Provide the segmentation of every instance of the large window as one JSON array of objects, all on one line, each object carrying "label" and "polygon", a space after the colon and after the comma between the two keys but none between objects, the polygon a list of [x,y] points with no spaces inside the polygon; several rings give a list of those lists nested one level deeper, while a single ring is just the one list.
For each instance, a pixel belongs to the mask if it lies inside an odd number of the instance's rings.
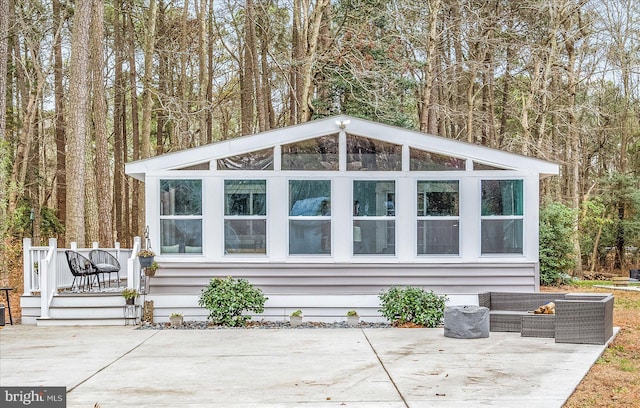
[{"label": "large window", "polygon": [[285,145],[281,147],[282,154],[281,165],[282,170],[301,170],[305,171],[320,170],[326,170],[337,171],[339,162],[339,151],[338,134],[334,135],[329,135]]},{"label": "large window", "polygon": [[347,137],[347,170],[352,171],[398,171],[402,170],[402,146],[374,139],[349,134]]},{"label": "large window", "polygon": [[169,180],[160,180],[160,254],[185,253],[202,254],[202,180],[171,179]]},{"label": "large window", "polygon": [[225,180],[224,191],[224,237],[225,253],[249,253],[266,254],[266,226],[267,222],[266,193],[266,180]]},{"label": "large window", "polygon": [[331,182],[327,180],[289,180],[289,254],[296,255],[331,254]]},{"label": "large window", "polygon": [[428,254],[433,255],[437,254],[444,255],[459,255],[459,181],[418,181],[417,188],[417,254],[422,255]]},{"label": "large window", "polygon": [[482,180],[481,225],[481,254],[523,253],[523,180]]},{"label": "large window", "polygon": [[354,181],[353,186],[353,255],[370,254],[384,254],[395,255],[395,181]]}]

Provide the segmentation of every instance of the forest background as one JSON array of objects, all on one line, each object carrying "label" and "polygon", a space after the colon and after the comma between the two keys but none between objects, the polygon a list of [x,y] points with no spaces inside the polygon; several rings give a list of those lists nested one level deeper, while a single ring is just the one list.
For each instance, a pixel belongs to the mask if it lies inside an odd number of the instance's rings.
[{"label": "forest background", "polygon": [[126,162],[337,114],[347,114],[560,163],[561,175],[544,180],[541,186],[541,266],[546,283],[558,283],[564,275],[638,268],[640,238],[640,3],[635,0],[206,0],[51,0],[0,0],[0,185],[0,267],[19,257],[22,237],[32,237],[36,246],[55,236],[63,246],[73,241],[82,246],[94,241],[110,248],[116,240],[126,247],[144,231],[144,191],[141,183],[123,174]]}]

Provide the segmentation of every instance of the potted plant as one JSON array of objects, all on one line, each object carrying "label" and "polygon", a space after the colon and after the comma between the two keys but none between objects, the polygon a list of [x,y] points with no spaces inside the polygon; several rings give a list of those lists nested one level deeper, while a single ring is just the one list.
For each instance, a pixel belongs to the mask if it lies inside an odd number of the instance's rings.
[{"label": "potted plant", "polygon": [[349,310],[346,315],[347,317],[347,324],[350,326],[357,326],[359,323],[359,317],[356,311],[354,310]]},{"label": "potted plant", "polygon": [[183,324],[183,315],[180,313],[171,313],[170,317],[169,317],[171,325],[175,327],[180,326]]},{"label": "potted plant", "polygon": [[155,276],[155,274],[159,266],[157,262],[153,261],[149,267],[146,267],[144,272],[145,274],[145,276],[151,277]]},{"label": "potted plant", "polygon": [[144,249],[139,251],[137,257],[138,255],[139,262],[141,267],[146,268],[150,268],[154,261],[155,254],[152,250],[148,249]]},{"label": "potted plant", "polygon": [[127,288],[122,291],[122,295],[125,299],[127,305],[132,305],[135,303],[135,299],[138,295],[137,289]]},{"label": "potted plant", "polygon": [[301,325],[302,323],[303,315],[302,311],[298,309],[290,314],[290,323],[291,327],[296,327]]}]

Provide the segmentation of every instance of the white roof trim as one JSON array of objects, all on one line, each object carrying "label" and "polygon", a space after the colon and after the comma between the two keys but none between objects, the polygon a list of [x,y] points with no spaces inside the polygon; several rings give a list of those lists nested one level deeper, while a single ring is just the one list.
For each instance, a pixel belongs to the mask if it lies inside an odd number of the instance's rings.
[{"label": "white roof trim", "polygon": [[345,129],[347,133],[380,140],[400,145],[407,145],[414,148],[465,159],[469,159],[497,167],[525,171],[542,175],[559,175],[559,164],[456,140],[352,117],[341,115],[308,122],[301,124],[231,139],[128,163],[125,166],[125,173],[142,181],[147,173],[157,172],[186,167],[207,161],[264,149],[276,146],[326,135],[334,134],[340,131],[340,122],[349,121]]}]

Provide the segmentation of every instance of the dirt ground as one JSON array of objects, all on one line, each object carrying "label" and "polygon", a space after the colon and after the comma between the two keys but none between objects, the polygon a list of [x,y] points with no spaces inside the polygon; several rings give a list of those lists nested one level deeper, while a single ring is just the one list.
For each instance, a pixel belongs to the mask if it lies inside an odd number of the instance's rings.
[{"label": "dirt ground", "polygon": [[615,298],[614,309],[614,326],[620,327],[620,331],[603,355],[591,369],[566,403],[566,408],[599,407],[640,407],[640,292],[594,288],[568,286],[559,288],[541,288],[544,291],[589,292],[612,292]]}]

